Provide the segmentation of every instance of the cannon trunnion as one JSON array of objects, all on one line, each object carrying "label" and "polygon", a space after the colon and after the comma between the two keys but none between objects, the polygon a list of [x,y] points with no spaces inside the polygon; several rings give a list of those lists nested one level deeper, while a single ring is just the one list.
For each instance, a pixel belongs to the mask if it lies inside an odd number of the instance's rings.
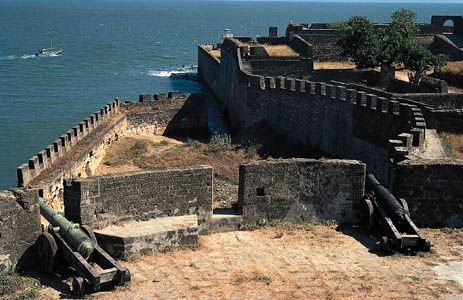
[{"label": "cannon trunnion", "polygon": [[433,244],[422,235],[418,228],[411,219],[407,203],[404,199],[398,199],[377,181],[373,174],[367,175],[367,192],[363,201],[364,205],[363,211],[364,215],[364,224],[367,230],[374,233],[379,236],[379,245],[384,252],[401,252],[407,254],[413,254],[420,251],[429,252]]},{"label": "cannon trunnion", "polygon": [[100,247],[92,231],[88,226],[75,224],[69,221],[50,207],[41,197],[39,201],[41,215],[51,224],[46,228],[44,228],[42,233],[37,240],[36,247],[39,260],[42,270],[49,273],[53,272],[58,265],[58,262],[64,261],[66,265],[74,270],[77,276],[73,278],[72,286],[72,290],[76,295],[80,296],[86,293],[97,292],[103,287],[109,286],[122,285],[131,280],[130,272],[125,268],[120,267],[113,258]]}]

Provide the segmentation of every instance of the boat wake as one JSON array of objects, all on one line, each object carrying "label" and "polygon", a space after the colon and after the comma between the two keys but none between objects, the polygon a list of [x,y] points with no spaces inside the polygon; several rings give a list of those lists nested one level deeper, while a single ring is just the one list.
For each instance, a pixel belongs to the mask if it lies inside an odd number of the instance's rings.
[{"label": "boat wake", "polygon": [[195,65],[191,65],[187,66],[183,66],[178,68],[174,68],[166,70],[161,70],[157,69],[153,70],[149,70],[146,74],[146,75],[154,77],[162,77],[166,78],[167,77],[174,77],[177,75],[191,74],[193,75],[197,74],[197,66]]},{"label": "boat wake", "polygon": [[[23,54],[25,55],[18,56],[16,55],[0,56],[0,60],[12,60],[21,59],[25,60],[30,59],[35,59],[46,58],[44,57],[39,57],[33,54]],[[58,57],[61,55],[55,54],[51,54],[47,56],[50,57]]]}]

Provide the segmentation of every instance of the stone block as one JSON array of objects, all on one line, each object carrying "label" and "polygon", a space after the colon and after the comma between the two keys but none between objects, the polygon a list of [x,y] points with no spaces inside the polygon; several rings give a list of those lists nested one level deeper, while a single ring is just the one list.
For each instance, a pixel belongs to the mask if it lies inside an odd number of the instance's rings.
[{"label": "stone block", "polygon": [[31,189],[26,190],[22,189],[18,189],[14,191],[0,191],[0,274],[15,271],[23,271],[27,268],[32,267],[37,260],[35,255],[36,251],[34,247],[36,240],[41,231],[38,201],[38,194],[37,190]]},{"label": "stone block", "polygon": [[198,244],[198,221],[196,215],[185,215],[187,216],[167,217],[142,221],[132,221],[124,223],[120,225],[113,225],[99,230],[95,230],[95,234],[97,238],[99,245],[109,253],[113,258],[120,259],[126,259],[134,255],[153,252],[163,252],[174,247],[188,247],[195,248]]}]

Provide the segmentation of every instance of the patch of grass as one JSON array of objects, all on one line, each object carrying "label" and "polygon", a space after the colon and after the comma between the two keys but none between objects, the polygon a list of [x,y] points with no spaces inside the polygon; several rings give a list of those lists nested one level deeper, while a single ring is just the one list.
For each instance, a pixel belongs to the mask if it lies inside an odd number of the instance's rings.
[{"label": "patch of grass", "polygon": [[134,154],[138,156],[143,154],[146,153],[149,143],[149,141],[145,140],[137,140],[131,148]]},{"label": "patch of grass", "polygon": [[463,159],[463,135],[461,134],[455,134],[446,132],[442,132],[441,131],[440,136],[443,142],[445,148],[448,154],[453,158],[459,159]]},{"label": "patch of grass", "polygon": [[372,286],[370,285],[365,284],[367,283],[361,283],[359,288],[358,289],[359,291],[364,292],[370,292],[372,290]]},{"label": "patch of grass", "polygon": [[352,63],[347,61],[328,61],[324,62],[316,61],[314,63],[314,69],[317,70],[321,70],[340,69],[354,69],[356,65]]},{"label": "patch of grass", "polygon": [[132,160],[137,157],[141,156],[146,153],[151,142],[147,140],[142,139],[128,138],[122,138],[118,143],[107,152],[104,158],[103,164],[110,166],[117,166],[122,165]]},{"label": "patch of grass", "polygon": [[463,61],[457,61],[453,62],[448,62],[446,66],[444,66],[441,70],[442,72],[446,72],[459,75],[463,74]]},{"label": "patch of grass", "polygon": [[254,281],[258,282],[262,282],[266,284],[266,285],[270,285],[272,281],[272,278],[270,276],[264,275],[256,274],[254,278]]},{"label": "patch of grass", "polygon": [[38,295],[38,291],[40,287],[40,284],[38,280],[32,278],[20,276],[17,274],[10,274],[6,275],[0,275],[0,299],[5,300],[28,300],[35,299]]},{"label": "patch of grass", "polygon": [[274,57],[300,57],[298,56],[300,55],[287,45],[281,44],[283,45],[264,45],[265,50],[269,56]]},{"label": "patch of grass", "polygon": [[255,271],[253,272],[241,272],[236,275],[233,281],[237,284],[241,284],[247,282],[253,282],[251,281],[266,283],[264,284],[269,285],[272,283],[272,279],[270,276],[263,274],[260,272]]},{"label": "patch of grass", "polygon": [[165,140],[162,141],[158,144],[161,146],[167,146],[171,143],[169,141]]}]

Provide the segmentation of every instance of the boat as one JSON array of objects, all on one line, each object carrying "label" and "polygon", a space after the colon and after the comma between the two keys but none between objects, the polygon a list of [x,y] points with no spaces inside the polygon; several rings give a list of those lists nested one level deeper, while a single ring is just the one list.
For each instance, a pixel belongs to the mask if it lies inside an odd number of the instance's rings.
[{"label": "boat", "polygon": [[35,53],[34,55],[38,57],[45,57],[56,56],[62,54],[62,48],[54,48],[52,45],[52,41],[50,41],[50,47],[48,48],[44,48]]}]

